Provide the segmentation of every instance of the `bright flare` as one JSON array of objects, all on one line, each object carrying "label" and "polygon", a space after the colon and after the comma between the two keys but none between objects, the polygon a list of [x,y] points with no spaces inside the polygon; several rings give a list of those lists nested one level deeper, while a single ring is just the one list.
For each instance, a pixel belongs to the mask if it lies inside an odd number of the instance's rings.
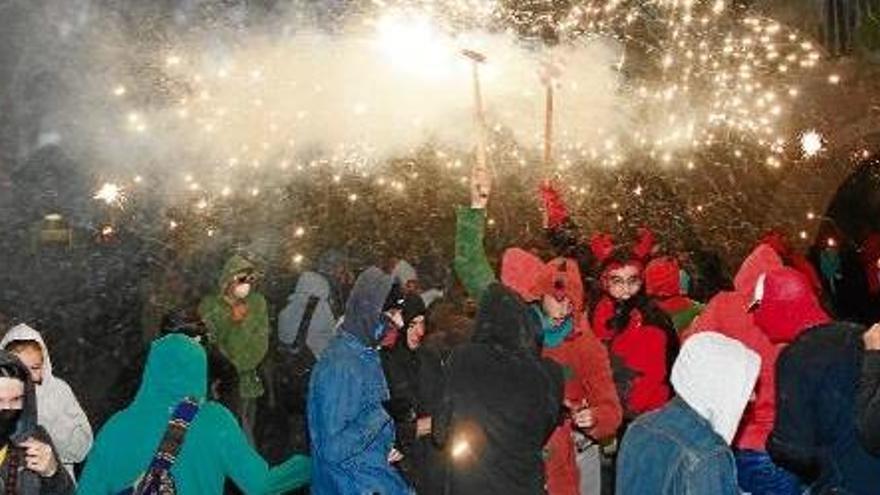
[{"label": "bright flare", "polygon": [[801,145],[804,156],[810,158],[819,154],[823,148],[823,136],[813,129],[802,134],[801,139]]}]

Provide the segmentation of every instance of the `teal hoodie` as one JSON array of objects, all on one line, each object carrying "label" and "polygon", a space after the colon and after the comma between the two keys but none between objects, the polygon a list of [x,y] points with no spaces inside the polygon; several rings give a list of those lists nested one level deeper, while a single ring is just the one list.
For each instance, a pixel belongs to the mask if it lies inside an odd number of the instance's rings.
[{"label": "teal hoodie", "polygon": [[115,494],[134,485],[149,464],[165,431],[173,409],[184,397],[193,397],[200,401],[201,407],[191,425],[172,471],[180,494],[222,494],[224,481],[228,476],[245,494],[266,494],[283,493],[303,486],[310,481],[311,463],[307,456],[294,456],[281,465],[270,469],[266,462],[248,443],[233,415],[220,404],[205,400],[207,384],[207,360],[202,346],[184,335],[170,335],[152,343],[140,389],[130,406],[116,414],[102,427],[86,463],[77,494]]}]

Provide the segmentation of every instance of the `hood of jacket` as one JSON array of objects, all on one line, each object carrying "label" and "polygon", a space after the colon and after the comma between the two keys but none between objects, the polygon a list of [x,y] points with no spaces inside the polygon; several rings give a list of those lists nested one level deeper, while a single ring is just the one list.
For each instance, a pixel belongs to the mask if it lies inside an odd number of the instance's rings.
[{"label": "hood of jacket", "polygon": [[761,360],[759,355],[735,340],[714,332],[703,332],[690,337],[683,345],[672,369],[670,381],[676,393],[693,409],[711,424],[713,430],[723,438],[728,445],[732,442],[758,376]]},{"label": "hood of jacket", "polygon": [[804,331],[812,327],[829,322],[831,319],[821,306],[810,282],[803,274],[793,268],[783,267],[767,272],[756,284],[753,301],[758,305],[753,312],[755,324],[775,343],[790,343]]},{"label": "hood of jacket", "polygon": [[501,282],[511,288],[527,302],[539,301],[544,295],[557,295],[561,293],[568,297],[575,313],[582,313],[584,305],[584,292],[581,274],[576,260],[565,258],[555,258],[546,263],[533,254],[520,248],[511,248],[504,251],[501,267]]},{"label": "hood of jacket", "polygon": [[368,346],[375,346],[379,340],[375,334],[376,328],[383,323],[382,310],[392,285],[392,277],[374,266],[368,268],[358,276],[347,301],[341,329],[355,336],[363,343]]},{"label": "hood of jacket", "polygon": [[24,378],[24,396],[22,412],[15,429],[9,439],[14,443],[19,443],[33,435],[37,428],[37,409],[35,389],[34,385],[30,378],[30,374],[23,364],[19,361],[17,357],[5,351],[0,350],[0,366],[15,366],[21,371]]},{"label": "hood of jacket", "polygon": [[244,273],[252,273],[256,271],[256,267],[254,263],[250,261],[242,255],[234,254],[224,265],[221,274],[218,280],[218,284],[221,290],[221,292],[226,290],[236,275]]},{"label": "hood of jacket", "polygon": [[206,397],[207,385],[207,356],[201,345],[187,336],[179,334],[171,334],[153,342],[148,355],[139,390],[131,406],[133,408],[153,408],[166,410],[188,397],[201,401]]},{"label": "hood of jacket", "polygon": [[302,296],[307,297],[313,296],[323,300],[328,300],[331,293],[331,288],[327,278],[319,273],[311,271],[306,271],[301,274],[298,279],[294,291],[287,297],[290,302]]},{"label": "hood of jacket", "polygon": [[769,271],[783,266],[783,260],[770,245],[761,243],[757,246],[744,261],[736,275],[734,281],[735,290],[740,293],[751,298],[760,276]]},{"label": "hood of jacket", "polygon": [[649,262],[644,271],[645,287],[646,293],[650,296],[658,298],[666,298],[681,295],[682,291],[681,286],[681,274],[679,264],[674,258],[666,256],[666,257],[657,258]]},{"label": "hood of jacket", "polygon": [[475,321],[475,327],[472,342],[487,344],[497,349],[512,353],[538,355],[541,324],[537,316],[522,299],[512,290],[499,283],[492,283],[481,298]]},{"label": "hood of jacket", "polygon": [[35,341],[40,345],[43,356],[43,365],[42,380],[44,385],[54,380],[51,361],[49,352],[40,332],[25,324],[19,324],[9,330],[0,341],[0,348],[4,349],[11,343],[17,341]]}]

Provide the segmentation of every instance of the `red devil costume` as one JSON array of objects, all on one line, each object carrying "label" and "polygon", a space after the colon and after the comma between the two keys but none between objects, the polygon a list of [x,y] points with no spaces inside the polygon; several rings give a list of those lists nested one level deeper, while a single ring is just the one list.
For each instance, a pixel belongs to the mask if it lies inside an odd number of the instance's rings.
[{"label": "red devil costume", "polygon": [[[595,334],[608,350],[615,383],[624,411],[624,419],[628,421],[643,413],[659,408],[671,398],[671,389],[668,382],[668,374],[678,349],[678,337],[668,316],[641,292],[624,301],[616,301],[605,291],[592,311],[592,327]],[[606,287],[608,275],[611,271],[628,266],[636,267],[641,274],[654,245],[654,235],[647,229],[639,229],[639,238],[630,250],[616,245],[610,234],[597,234],[590,240],[588,249],[599,268],[600,287]],[[548,233],[552,241],[577,242],[578,246],[569,248],[572,252],[583,251],[586,247],[571,234],[575,227],[560,195],[551,185],[545,183],[541,189],[547,220]]]}]

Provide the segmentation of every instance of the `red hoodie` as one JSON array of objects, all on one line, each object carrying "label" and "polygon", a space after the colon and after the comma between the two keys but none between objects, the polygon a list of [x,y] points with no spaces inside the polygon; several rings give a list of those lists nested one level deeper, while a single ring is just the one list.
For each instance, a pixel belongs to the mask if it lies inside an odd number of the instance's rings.
[{"label": "red hoodie", "polygon": [[832,321],[826,312],[822,309],[810,282],[802,273],[792,268],[784,267],[771,270],[765,274],[763,282],[763,294],[753,314],[755,323],[768,337],[775,344],[788,344],[795,340],[801,333],[809,328]]},{"label": "red hoodie", "polygon": [[630,420],[643,413],[660,408],[671,398],[671,392],[668,382],[669,367],[667,350],[678,342],[670,342],[670,334],[659,327],[646,322],[642,313],[638,308],[631,309],[628,322],[625,328],[616,331],[609,325],[615,312],[613,299],[605,295],[593,310],[593,329],[595,334],[608,350],[614,374],[614,379],[621,402],[624,407],[625,417]]},{"label": "red hoodie", "polygon": [[749,297],[736,292],[722,292],[713,297],[683,337],[683,341],[696,333],[708,331],[717,332],[737,340],[758,354],[761,359],[761,368],[755,388],[755,399],[748,404],[733,443],[738,448],[765,452],[765,445],[773,427],[775,416],[775,365],[779,350],[755,324],[752,315],[748,313]]},{"label": "red hoodie", "polygon": [[[622,411],[612,378],[608,355],[605,349],[590,331],[587,320],[583,316],[584,293],[579,269],[576,260],[558,258],[545,263],[532,254],[518,248],[510,248],[503,254],[501,278],[504,284],[512,288],[527,301],[539,301],[544,295],[567,296],[572,303],[573,308],[574,326],[570,335],[558,347],[544,347],[543,356],[553,360],[563,367],[565,399],[576,404],[584,402],[593,409],[596,425],[585,433],[595,440],[604,440],[615,434],[622,420]],[[546,454],[545,465],[549,495],[578,495],[579,475],[575,459],[575,450],[572,433],[576,427],[568,416],[554,431],[545,447]]]}]

